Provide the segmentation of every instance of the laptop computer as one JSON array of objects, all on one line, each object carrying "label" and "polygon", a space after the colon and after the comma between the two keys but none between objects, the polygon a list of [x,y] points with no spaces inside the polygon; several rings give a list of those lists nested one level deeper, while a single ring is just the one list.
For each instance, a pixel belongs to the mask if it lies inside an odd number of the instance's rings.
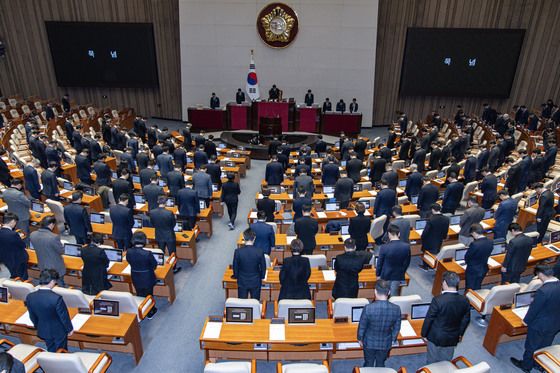
[{"label": "laptop computer", "polygon": [[450,228],[455,231],[459,231],[460,229],[460,222],[461,216],[459,215],[453,215],[451,216],[450,217]]},{"label": "laptop computer", "polygon": [[160,187],[164,187],[167,186],[166,181],[162,179],[158,179],[158,184]]},{"label": "laptop computer", "polygon": [[341,225],[341,235],[349,235],[349,223],[344,223],[342,224]]},{"label": "laptop computer", "polygon": [[112,172],[111,177],[114,179],[118,179],[118,175],[117,172]]},{"label": "laptop computer", "polygon": [[323,193],[325,194],[329,194],[334,193],[334,186],[323,186]]},{"label": "laptop computer", "polygon": [[162,253],[158,253],[154,252],[153,255],[156,260],[158,266],[163,266],[164,264],[164,254]]},{"label": "laptop computer", "polygon": [[119,317],[119,303],[118,301],[99,299],[93,299],[93,310],[94,315]]},{"label": "laptop computer", "polygon": [[174,227],[174,232],[182,232],[183,228],[183,226],[182,222],[179,222],[177,221]]},{"label": "laptop computer", "polygon": [[217,192],[219,190],[218,185],[219,184],[212,184],[212,190],[213,192]]},{"label": "laptop computer", "polygon": [[103,214],[95,213],[90,213],[90,221],[91,223],[100,224],[104,224],[105,222],[105,217]]},{"label": "laptop computer", "polygon": [[8,289],[5,287],[0,287],[0,303],[8,303]]},{"label": "laptop computer", "polygon": [[520,292],[515,294],[514,299],[514,307],[512,311],[519,317],[523,320],[526,315],[530,305],[533,302],[536,291],[530,291],[526,292]]},{"label": "laptop computer", "polygon": [[96,192],[94,187],[88,186],[84,186],[81,188],[84,194],[90,196],[95,196]]},{"label": "laptop computer", "polygon": [[455,258],[454,258],[458,265],[459,264],[461,266],[465,265],[465,257],[468,249],[466,248],[464,249],[457,249],[455,252]]},{"label": "laptop computer", "polygon": [[122,250],[115,248],[103,248],[108,259],[112,262],[122,262],[123,257],[123,253]]},{"label": "laptop computer", "polygon": [[406,187],[407,181],[407,179],[402,179],[400,180],[399,181],[398,186],[401,187]]},{"label": "laptop computer", "polygon": [[133,217],[134,221],[133,229],[141,229],[143,226],[143,222],[141,218],[134,218]]},{"label": "laptop computer", "polygon": [[369,209],[371,206],[370,200],[365,200],[361,201],[358,201],[363,204],[366,209]]},{"label": "laptop computer", "polygon": [[337,202],[327,202],[325,205],[325,210],[328,211],[335,211],[339,210],[340,206],[341,205]]},{"label": "laptop computer", "polygon": [[315,324],[315,308],[288,308],[288,324]]},{"label": "laptop computer", "polygon": [[202,210],[206,208],[206,202],[203,200],[199,200],[199,208]]},{"label": "laptop computer", "polygon": [[486,209],[484,215],[483,220],[490,219],[492,219],[494,216],[494,210],[490,209]]},{"label": "laptop computer", "polygon": [[132,179],[133,183],[137,183],[139,184],[141,183],[141,179],[139,175],[132,175]]},{"label": "laptop computer", "polygon": [[363,184],[356,184],[353,186],[353,190],[356,191],[362,191],[363,189]]},{"label": "laptop computer", "polygon": [[175,198],[173,197],[168,197],[166,201],[166,202],[165,206],[168,207],[174,207],[175,205]]},{"label": "laptop computer", "polygon": [[40,213],[43,213],[44,211],[44,205],[42,203],[38,202],[32,202],[32,206],[31,207],[32,211]]},{"label": "laptop computer", "polygon": [[491,253],[491,256],[498,255],[505,253],[506,249],[506,244],[505,240],[497,240],[493,242],[493,249]]},{"label": "laptop computer", "polygon": [[361,315],[364,309],[364,306],[354,306],[356,307],[351,307],[351,321],[354,323],[356,323],[360,321]]},{"label": "laptop computer", "polygon": [[430,306],[430,303],[420,303],[416,304],[412,304],[411,307],[411,314],[410,316],[412,320],[419,319],[423,319],[426,317],[428,310]]},{"label": "laptop computer", "polygon": [[537,203],[537,201],[538,199],[536,194],[532,194],[527,200],[525,206],[527,208],[532,206]]},{"label": "laptop computer", "polygon": [[237,323],[253,323],[253,311],[252,307],[226,307],[226,322]]},{"label": "laptop computer", "polygon": [[439,171],[437,175],[437,178],[441,178],[445,177],[445,172],[443,171]]},{"label": "laptop computer", "polygon": [[81,257],[81,253],[82,245],[77,244],[65,243],[64,246],[64,255],[76,257]]},{"label": "laptop computer", "polygon": [[415,223],[415,230],[420,234],[422,233],[427,223],[427,219],[417,219]]},{"label": "laptop computer", "polygon": [[144,204],[146,203],[145,198],[143,194],[139,194],[135,193],[134,196],[135,204]]},{"label": "laptop computer", "polygon": [[68,190],[70,191],[74,189],[74,187],[72,183],[68,181],[63,181],[63,189]]},{"label": "laptop computer", "polygon": [[345,167],[347,163],[347,161],[341,161],[340,164],[342,167]]}]

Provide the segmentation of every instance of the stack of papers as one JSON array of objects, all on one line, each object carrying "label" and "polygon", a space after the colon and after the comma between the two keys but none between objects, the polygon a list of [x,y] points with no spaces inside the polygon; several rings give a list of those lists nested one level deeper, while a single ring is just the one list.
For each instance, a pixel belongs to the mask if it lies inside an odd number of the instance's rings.
[{"label": "stack of papers", "polygon": [[493,259],[494,258],[489,257],[487,263],[489,267],[497,267],[501,266],[500,263]]},{"label": "stack of papers", "polygon": [[129,265],[127,265],[127,267],[121,271],[121,274],[130,275],[131,273],[131,266]]},{"label": "stack of papers", "polygon": [[375,196],[376,196],[377,192],[372,190],[370,190],[368,191],[370,195]]},{"label": "stack of papers", "polygon": [[135,206],[136,209],[141,209],[145,207],[147,205],[144,203],[136,203]]},{"label": "stack of papers", "polygon": [[412,337],[417,336],[417,335],[412,326],[408,320],[402,320],[401,322],[401,326],[400,333],[402,337]]},{"label": "stack of papers", "polygon": [[357,342],[351,342],[349,343],[338,343],[337,346],[337,350],[341,350],[354,349],[361,348],[360,344]]},{"label": "stack of papers", "polygon": [[79,331],[84,324],[88,321],[91,316],[92,315],[86,314],[82,314],[78,313],[73,317],[71,321],[73,326],[73,330],[75,331]]},{"label": "stack of papers", "polygon": [[345,212],[341,211],[338,213],[342,216],[347,216],[347,214]]},{"label": "stack of papers", "polygon": [[335,281],[336,279],[336,272],[333,270],[323,270],[322,273],[325,281]]},{"label": "stack of papers", "polygon": [[371,216],[371,212],[370,214],[369,210],[365,210],[364,215],[365,216]]},{"label": "stack of papers", "polygon": [[34,325],[30,318],[29,314],[30,313],[26,311],[25,313],[16,320],[16,324],[25,325],[30,327],[34,327]]},{"label": "stack of papers", "polygon": [[203,339],[217,339],[221,336],[220,335],[222,324],[221,322],[208,322],[206,325],[203,337]]},{"label": "stack of papers", "polygon": [[512,309],[512,312],[515,314],[522,320],[524,319],[528,311],[529,307],[522,307],[520,308],[516,308]]},{"label": "stack of papers", "polygon": [[342,240],[345,241],[345,240],[350,238],[352,236],[348,235],[342,235]]},{"label": "stack of papers", "polygon": [[490,229],[491,226],[488,224],[484,222],[482,222],[480,223],[483,229]]},{"label": "stack of papers", "polygon": [[258,193],[257,196],[258,199],[262,199],[263,197],[264,196],[260,193]]},{"label": "stack of papers", "polygon": [[331,199],[334,198],[334,193],[326,193],[327,198]]},{"label": "stack of papers", "polygon": [[322,219],[326,219],[327,218],[327,214],[326,213],[321,211],[322,212],[317,212],[317,214],[318,218]]},{"label": "stack of papers", "polygon": [[274,341],[284,341],[285,339],[285,325],[283,324],[270,324],[269,327],[269,340]]},{"label": "stack of papers", "polygon": [[450,226],[451,230],[456,231],[454,232],[459,232],[461,228],[460,225],[456,224],[458,225],[452,225]]},{"label": "stack of papers", "polygon": [[256,219],[257,217],[257,212],[255,211],[251,211],[250,214],[250,218],[252,219]]},{"label": "stack of papers", "polygon": [[297,238],[296,236],[287,236],[286,239],[287,245],[290,245],[293,240]]}]

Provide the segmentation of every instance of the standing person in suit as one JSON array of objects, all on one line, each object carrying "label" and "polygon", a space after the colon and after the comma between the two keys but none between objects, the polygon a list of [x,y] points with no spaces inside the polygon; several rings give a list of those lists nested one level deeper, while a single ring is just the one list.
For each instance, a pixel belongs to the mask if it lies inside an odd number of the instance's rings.
[{"label": "standing person in suit", "polygon": [[555,214],[554,203],[554,193],[548,189],[544,187],[542,183],[536,183],[533,188],[535,189],[539,198],[538,201],[538,208],[536,216],[537,226],[537,230],[539,234],[538,242],[541,243],[547,230],[549,224],[552,218]]},{"label": "standing person in suit", "polygon": [[[387,160],[380,155],[382,154],[378,151],[374,153],[374,158],[371,164],[369,176],[373,183],[380,181],[382,176],[386,169]],[[387,148],[389,152],[391,155],[391,151]],[[389,154],[389,159],[391,156]]]},{"label": "standing person in suit", "polygon": [[210,176],[212,183],[217,185],[218,189],[221,189],[222,185],[221,174],[222,173],[221,168],[216,156],[212,155],[214,156],[211,156],[209,162],[206,166],[206,171],[209,176],[210,174]]},{"label": "standing person in suit", "polygon": [[187,226],[183,225],[183,230],[193,230],[196,224],[196,220],[197,216],[200,212],[200,205],[198,196],[195,190],[192,189],[192,184],[189,188],[186,187],[179,190],[176,197],[176,201],[178,209],[178,217],[183,220],[187,222]]},{"label": "standing person in suit", "polygon": [[58,188],[58,184],[56,172],[58,168],[57,164],[54,162],[50,163],[48,168],[44,170],[41,176],[41,180],[43,187],[42,192],[47,199],[52,199],[58,201],[60,198],[60,194]]},{"label": "standing person in suit", "polygon": [[99,233],[94,233],[91,237],[91,243],[85,247],[82,248],[81,257],[83,261],[82,278],[82,289],[85,294],[92,295],[96,295],[100,292],[111,288],[112,286],[107,277],[107,269],[110,262],[105,252],[99,245],[103,244],[103,235]]},{"label": "standing person in suit", "polygon": [[364,256],[356,252],[356,247],[355,242],[352,238],[348,238],[344,242],[345,253],[337,256],[334,266],[334,270],[336,271],[336,277],[332,292],[333,299],[344,298],[357,298],[359,288],[358,279],[359,273],[362,269],[365,263]]},{"label": "standing person in suit", "polygon": [[[175,166],[179,166],[180,170],[184,170],[187,164],[187,153],[185,147],[181,145],[176,148],[173,153],[173,159]],[[139,165],[138,166],[141,170],[140,166],[140,162],[138,161]]]},{"label": "standing person in suit", "polygon": [[69,96],[70,95],[66,94],[62,97],[61,102],[62,108],[65,113],[69,113],[71,109],[70,101]]},{"label": "standing person in suit", "polygon": [[346,104],[343,99],[340,99],[336,106],[336,111],[342,113],[344,113],[346,110]]},{"label": "standing person in suit", "polygon": [[279,100],[280,91],[276,86],[274,83],[272,87],[269,91],[269,100],[271,101],[275,101]]},{"label": "standing person in suit", "polygon": [[96,184],[99,186],[104,186],[108,187],[111,186],[111,180],[112,172],[109,166],[105,162],[106,158],[106,154],[103,153],[99,155],[98,160],[94,163],[93,168],[96,175]]},{"label": "standing person in suit", "polygon": [[40,185],[38,170],[40,166],[40,162],[34,157],[31,162],[26,165],[23,169],[25,188],[28,191],[32,198],[36,199],[40,199],[41,193],[41,183]]},{"label": "standing person in suit", "polygon": [[[193,174],[192,178],[194,190],[196,191],[198,196],[201,200],[205,201],[205,206],[208,207],[213,193],[212,188],[212,181],[210,176],[206,172],[207,168],[204,164],[198,171]],[[223,191],[222,196],[223,198]]]},{"label": "standing person in suit", "polygon": [[220,100],[218,96],[216,96],[216,93],[212,92],[210,100],[210,108],[213,109],[219,109],[220,107]]},{"label": "standing person in suit", "polygon": [[238,105],[243,103],[245,100],[245,94],[239,87],[236,93],[236,102]]},{"label": "standing person in suit", "polygon": [[477,158],[472,155],[471,155],[469,156],[468,156],[465,162],[464,169],[464,179],[465,183],[473,182],[476,178],[477,164]]},{"label": "standing person in suit", "polygon": [[51,269],[43,269],[40,274],[38,290],[27,295],[25,302],[31,320],[37,331],[38,336],[46,342],[48,352],[54,352],[61,348],[67,349],[67,338],[73,334],[73,328],[66,304],[61,296],[53,292],[52,290],[60,279],[58,271]]},{"label": "standing person in suit", "polygon": [[504,260],[502,264],[501,273],[502,271],[502,283],[519,283],[521,274],[524,272],[527,266],[527,262],[531,253],[533,244],[533,239],[523,233],[522,228],[516,223],[512,223],[508,226],[508,230],[513,237],[508,243]]},{"label": "standing person in suit", "polygon": [[467,299],[462,295],[458,294],[457,290],[460,280],[459,276],[454,272],[448,272],[443,273],[443,293],[435,297],[432,300],[422,327],[421,335],[428,340],[427,364],[434,363],[440,361],[448,361],[452,360],[455,348],[465,333],[470,321],[470,305]]},{"label": "standing person in suit", "polygon": [[93,183],[91,177],[91,164],[89,158],[89,149],[83,148],[81,152],[75,157],[75,161],[77,170],[77,174],[80,181],[86,184],[90,185]]},{"label": "standing person in suit", "polygon": [[398,176],[397,172],[393,170],[391,165],[387,163],[386,168],[386,172],[382,173],[381,180],[385,179],[389,188],[395,190],[395,192],[398,185]]},{"label": "standing person in suit", "polygon": [[388,219],[391,215],[393,206],[397,205],[397,198],[395,190],[389,188],[386,180],[382,178],[381,181],[381,190],[379,191],[375,200],[374,209],[375,218],[386,215]]},{"label": "standing person in suit", "polygon": [[311,255],[314,250],[316,245],[316,241],[315,237],[318,232],[318,224],[316,220],[311,217],[311,205],[304,205],[302,208],[302,212],[303,216],[295,220],[295,224],[294,229],[298,239],[302,241],[304,245],[304,255]]},{"label": "standing person in suit", "polygon": [[531,154],[532,160],[532,165],[530,170],[528,183],[531,184],[539,181],[543,179],[545,174],[545,167],[544,162],[545,164],[544,158],[541,154],[541,149],[534,149]]},{"label": "standing person in suit", "polygon": [[223,184],[222,189],[222,200],[226,205],[228,211],[229,219],[228,227],[232,231],[235,227],[235,222],[237,214],[238,202],[238,197],[241,192],[240,187],[238,183],[234,181],[235,175],[229,171],[227,174],[227,182]]},{"label": "standing person in suit", "polygon": [[389,282],[384,280],[378,280],[375,289],[375,299],[373,303],[367,305],[362,312],[358,328],[358,341],[363,348],[364,356],[364,367],[385,367],[385,363],[394,342],[396,342],[401,326],[401,314],[400,307],[388,301],[389,296],[391,293]]},{"label": "standing person in suit", "polygon": [[430,155],[429,164],[429,169],[431,170],[435,170],[439,169],[440,162],[443,156],[443,153],[440,147],[442,145],[438,142],[434,142],[431,146],[432,148]]},{"label": "standing person in suit", "polygon": [[214,137],[213,135],[209,135],[207,140],[205,141],[204,146],[204,150],[210,160],[213,157],[217,157],[217,150],[216,145],[214,142]]},{"label": "standing person in suit", "polygon": [[151,177],[150,183],[142,188],[143,193],[146,201],[148,205],[148,210],[151,210],[157,207],[159,197],[165,195],[164,191],[162,187],[158,185],[158,179],[155,175]]},{"label": "standing person in suit", "polygon": [[[404,219],[402,209],[400,205],[392,207],[392,218],[389,222],[389,225],[396,225],[399,229],[399,238],[402,242],[409,243],[409,239],[411,227],[409,221]],[[388,240],[388,235],[386,234],[383,238],[384,242]]]},{"label": "standing person in suit", "polygon": [[149,160],[148,165],[147,167],[139,171],[140,183],[142,188],[147,185],[150,184],[152,176],[156,176],[157,178],[157,174],[154,168],[155,164],[153,160]]},{"label": "standing person in suit", "polygon": [[305,192],[305,196],[308,198],[312,198],[314,191],[314,189],[313,178],[307,174],[307,171],[308,170],[305,169],[301,170],[300,175],[295,178],[294,183],[294,190],[300,190],[300,188],[304,190]]},{"label": "standing person in suit", "polygon": [[130,209],[134,208],[135,204],[133,193],[133,189],[134,190],[132,181],[130,177],[130,172],[126,169],[121,170],[121,176],[117,179],[113,181],[113,194],[115,201],[120,201],[121,195],[127,195],[128,206]]},{"label": "standing person in suit", "polygon": [[119,197],[118,204],[110,207],[110,216],[112,223],[112,237],[117,244],[118,248],[124,251],[130,247],[130,242],[132,235],[132,228],[134,225],[133,210],[128,206],[129,202],[129,198],[128,194],[123,194]]},{"label": "standing person in suit", "polygon": [[2,242],[0,249],[0,262],[3,262],[10,272],[10,278],[20,278],[23,280],[28,280],[27,263],[29,258],[26,249],[26,245],[19,234],[15,231],[18,221],[18,216],[10,211],[4,214],[2,227],[0,229],[0,242]]},{"label": "standing person in suit", "polygon": [[405,280],[405,273],[410,263],[411,257],[410,244],[404,242],[400,240],[400,231],[398,226],[390,224],[388,228],[388,234],[389,242],[380,246],[379,255],[376,268],[376,273],[377,277],[390,283],[390,293],[395,296],[399,295],[400,283]]},{"label": "standing person in suit", "polygon": [[285,258],[280,273],[280,282],[281,286],[279,296],[279,300],[286,299],[311,299],[311,294],[308,282],[311,272],[310,263],[308,258],[301,256],[304,247],[302,241],[295,239],[290,244],[292,256]]},{"label": "standing person in suit", "polygon": [[359,108],[359,106],[356,98],[353,98],[352,101],[349,106],[350,113],[357,113]]},{"label": "standing person in suit", "polygon": [[[144,249],[147,243],[147,238],[145,233],[141,231],[138,231],[133,234],[131,242],[132,246],[126,251],[126,259],[131,268],[131,279],[136,291],[136,295],[140,297],[146,297],[149,295],[153,295],[153,289],[156,283],[156,278],[155,271],[157,267],[157,262],[152,253],[152,252]],[[158,310],[155,305],[147,315],[147,319],[152,319]]]},{"label": "standing person in suit", "polygon": [[351,151],[350,153],[349,151],[350,159],[347,161],[346,166],[346,170],[349,178],[350,177],[354,182],[354,183],[358,183],[360,181],[361,177],[360,172],[362,168],[363,165],[361,160],[357,158],[357,155],[355,151]]},{"label": "standing person in suit", "polygon": [[303,216],[302,210],[303,206],[307,205],[312,206],[312,199],[307,197],[306,196],[306,191],[302,187],[295,191],[296,195],[294,199],[292,204],[292,208],[294,212],[294,221],[298,219]]},{"label": "standing person in suit", "polygon": [[275,245],[275,235],[274,228],[270,225],[266,223],[266,213],[263,211],[257,211],[257,221],[250,225],[251,230],[255,233],[256,237],[254,245],[262,250],[265,254],[270,255],[272,249]]},{"label": "standing person in suit", "polygon": [[89,215],[85,208],[81,205],[82,201],[83,193],[82,191],[74,191],[71,197],[72,202],[64,207],[64,218],[69,227],[70,234],[74,236],[77,244],[84,245],[87,241],[88,235],[91,235],[92,231]]},{"label": "standing person in suit", "polygon": [[447,178],[449,183],[446,188],[444,194],[442,204],[442,213],[449,213],[454,214],[456,210],[459,206],[463,195],[464,185],[460,182],[457,181],[457,174],[453,173],[450,173]]},{"label": "standing person in suit", "polygon": [[276,208],[275,201],[270,198],[270,189],[266,188],[262,191],[263,198],[258,200],[256,204],[257,211],[264,211],[266,215],[266,222],[274,222],[274,213]]},{"label": "standing person in suit", "polygon": [[425,171],[426,150],[421,147],[417,145],[418,146],[415,152],[414,153],[411,163],[416,165],[417,166],[417,170],[421,173]]},{"label": "standing person in suit", "polygon": [[428,220],[424,229],[421,235],[422,245],[422,249],[428,251],[433,254],[439,254],[443,241],[447,238],[450,218],[442,214],[442,209],[440,205],[434,202],[431,209],[432,215]]},{"label": "standing person in suit", "polygon": [[309,107],[313,105],[314,101],[314,96],[311,90],[312,89],[308,89],[306,94],[305,97],[304,101],[306,105],[307,106]]},{"label": "standing person in suit", "polygon": [[431,211],[432,206],[436,203],[439,197],[439,191],[437,187],[431,181],[428,177],[424,177],[424,184],[420,190],[417,201],[417,206],[420,212],[420,216],[423,218],[427,218]]},{"label": "standing person in suit", "polygon": [[[149,212],[150,220],[155,229],[155,238],[158,244],[158,246],[164,253],[167,248],[168,255],[171,255],[176,252],[176,237],[174,229],[176,222],[176,218],[173,212],[165,208],[167,197],[165,196],[159,196],[157,202],[157,207],[150,210]],[[175,267],[174,272],[175,273],[179,271],[181,267]]]},{"label": "standing person in suit", "polygon": [[284,168],[280,162],[278,162],[278,158],[276,154],[271,156],[271,161],[266,165],[265,172],[265,180],[269,186],[280,186],[284,179]]},{"label": "standing person in suit", "polygon": [[480,185],[480,190],[483,194],[482,201],[482,208],[489,209],[493,206],[496,201],[497,193],[497,179],[495,175],[490,172],[488,168],[483,168],[481,172],[483,179]]},{"label": "standing person in suit", "polygon": [[532,159],[527,153],[527,149],[520,149],[519,152],[520,156],[522,159],[519,164],[520,170],[520,177],[518,191],[523,192],[527,188],[529,181],[529,177],[532,166]]},{"label": "standing person in suit", "polygon": [[368,234],[370,230],[371,224],[371,218],[364,215],[366,210],[364,204],[360,202],[357,202],[355,208],[357,216],[350,219],[349,227],[348,232],[351,238],[355,240],[356,244],[356,250],[360,251],[365,250],[368,244]]},{"label": "standing person in suit", "polygon": [[18,218],[16,229],[21,229],[25,233],[26,237],[29,237],[29,226],[30,216],[31,200],[22,192],[23,184],[21,179],[13,179],[11,182],[11,187],[3,191],[2,198],[8,207],[8,212],[14,213]]},{"label": "standing person in suit", "polygon": [[470,233],[473,240],[469,246],[465,256],[465,262],[467,266],[465,275],[466,281],[465,289],[477,290],[481,288],[482,282],[488,271],[488,261],[493,249],[493,243],[491,240],[484,236],[484,230],[480,224],[473,224],[470,228]]},{"label": "standing person in suit", "polygon": [[348,177],[346,171],[344,170],[340,172],[341,177],[337,181],[335,185],[334,193],[334,197],[340,204],[340,209],[347,209],[349,202],[352,198],[354,190],[354,183],[352,179]]},{"label": "standing person in suit", "polygon": [[173,170],[173,156],[169,154],[169,147],[165,145],[163,147],[163,153],[158,155],[156,159],[156,163],[158,166],[160,174],[163,178],[167,178],[167,173]]},{"label": "standing person in suit", "polygon": [[506,190],[500,190],[498,196],[501,201],[494,215],[495,222],[494,231],[494,240],[499,239],[505,239],[508,226],[512,223],[515,216],[517,210],[518,204],[517,200],[510,197]]},{"label": "standing person in suit", "polygon": [[60,277],[59,281],[59,285],[64,286],[64,277],[66,273],[66,268],[62,256],[64,253],[64,247],[60,239],[60,236],[52,232],[57,224],[54,216],[45,216],[40,223],[40,227],[37,231],[31,232],[30,239],[37,256],[38,264],[40,270],[51,269],[56,271]]},{"label": "standing person in suit", "polygon": [[555,276],[551,266],[543,265],[537,265],[535,269],[535,275],[544,283],[536,292],[533,300],[523,320],[528,328],[525,343],[525,349],[522,361],[512,357],[510,359],[513,364],[524,372],[530,372],[535,365],[533,356],[535,351],[552,345],[555,336],[560,330],[560,315],[557,311],[560,306],[560,282]]},{"label": "standing person in suit", "polygon": [[180,165],[176,164],[174,166],[174,170],[167,174],[167,184],[169,191],[169,195],[175,198],[177,196],[177,192],[181,189],[185,187],[185,183],[184,178]]},{"label": "standing person in suit", "polygon": [[236,249],[234,253],[233,264],[233,274],[232,278],[237,279],[238,291],[238,297],[245,300],[250,295],[252,299],[260,300],[261,286],[266,274],[266,262],[263,251],[254,245],[256,234],[249,228],[243,232],[244,245]]},{"label": "standing person in suit", "polygon": [[408,177],[406,182],[405,193],[408,197],[411,201],[413,196],[418,196],[423,185],[423,177],[422,173],[418,171],[417,165],[414,163],[410,165],[410,173]]},{"label": "standing person in suit", "polygon": [[340,177],[340,173],[339,166],[335,162],[333,156],[327,156],[327,163],[323,164],[322,171],[322,178],[321,178],[323,186],[334,186]]},{"label": "standing person in suit", "polygon": [[323,113],[327,112],[331,112],[332,110],[332,103],[331,103],[329,98],[326,98],[322,106],[322,109]]},{"label": "standing person in suit", "polygon": [[471,228],[474,224],[478,224],[484,219],[485,210],[479,206],[475,198],[470,198],[467,202],[467,208],[464,213],[460,218],[460,223],[459,242],[467,246],[473,241],[471,232]]}]

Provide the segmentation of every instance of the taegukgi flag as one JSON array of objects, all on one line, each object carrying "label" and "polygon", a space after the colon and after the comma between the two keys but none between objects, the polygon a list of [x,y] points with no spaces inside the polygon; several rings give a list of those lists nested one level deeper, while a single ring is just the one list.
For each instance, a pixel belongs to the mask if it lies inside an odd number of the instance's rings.
[{"label": "taegukgi flag", "polygon": [[259,99],[260,97],[258,82],[253,55],[253,50],[251,50],[251,57],[248,75],[247,76],[246,91],[249,97],[253,101]]}]

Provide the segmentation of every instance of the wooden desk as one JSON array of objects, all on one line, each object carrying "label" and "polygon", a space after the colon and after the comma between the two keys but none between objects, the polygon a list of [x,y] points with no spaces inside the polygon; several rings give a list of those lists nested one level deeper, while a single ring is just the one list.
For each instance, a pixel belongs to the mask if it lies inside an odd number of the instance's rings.
[{"label": "wooden desk", "polygon": [[[328,360],[331,364],[333,359],[363,359],[363,353],[362,348],[356,347],[344,348],[341,343],[357,343],[357,323],[336,323],[331,319],[317,319],[315,324],[305,325],[285,325],[285,341],[271,340],[269,334],[270,320],[266,319],[255,320],[250,324],[222,323],[219,338],[213,339],[204,337],[205,330],[208,322],[207,318],[199,339],[201,349],[205,352],[205,359],[253,359],[269,361],[278,360]],[[399,334],[398,339],[399,346],[391,348],[390,356],[422,353],[426,351],[426,342],[420,337],[423,320],[408,320],[418,336],[412,337],[404,337]],[[413,340],[406,345],[406,340]]]},{"label": "wooden desk", "polygon": [[[139,325],[136,314],[131,314],[121,313],[119,317],[99,316],[92,315],[79,330],[75,331],[73,335],[69,337],[69,344],[80,349],[98,349],[110,351],[130,353],[134,355],[135,363],[138,364],[143,354],[143,347]],[[25,325],[15,323],[27,310],[23,301],[15,300],[11,300],[6,304],[0,303],[0,323],[5,326],[3,333],[16,336],[24,343],[30,344],[34,344],[41,340],[37,336],[36,329]],[[68,309],[71,318],[78,313],[76,309]]]},{"label": "wooden desk", "polygon": [[522,339],[527,332],[527,328],[523,322],[512,310],[513,309],[502,310],[497,305],[493,310],[485,336],[483,341],[483,345],[494,357],[499,343],[507,342],[515,340]]},{"label": "wooden desk", "polygon": [[220,166],[226,167],[228,162],[232,162],[233,163],[237,166],[239,167],[239,171],[241,176],[245,177],[247,168],[247,166],[246,168],[247,162],[245,157],[234,157],[228,156],[220,155],[216,158],[220,161]]},{"label": "wooden desk", "polygon": [[[211,203],[209,207],[201,210],[197,216],[197,224],[201,233],[205,233],[209,239],[213,233],[212,216],[213,210],[213,206]],[[142,214],[148,214],[148,207],[147,203],[140,208],[134,208],[134,211],[138,212]],[[172,212],[176,215],[178,214],[178,207],[174,206],[175,207],[166,207],[166,209]],[[182,256],[178,258],[183,259]]]},{"label": "wooden desk", "polygon": [[[89,206],[92,212],[101,212],[104,210],[101,198],[98,194],[91,196],[84,193],[82,197],[82,205]],[[71,199],[72,195],[75,190],[61,190],[59,195],[63,198]]]}]

